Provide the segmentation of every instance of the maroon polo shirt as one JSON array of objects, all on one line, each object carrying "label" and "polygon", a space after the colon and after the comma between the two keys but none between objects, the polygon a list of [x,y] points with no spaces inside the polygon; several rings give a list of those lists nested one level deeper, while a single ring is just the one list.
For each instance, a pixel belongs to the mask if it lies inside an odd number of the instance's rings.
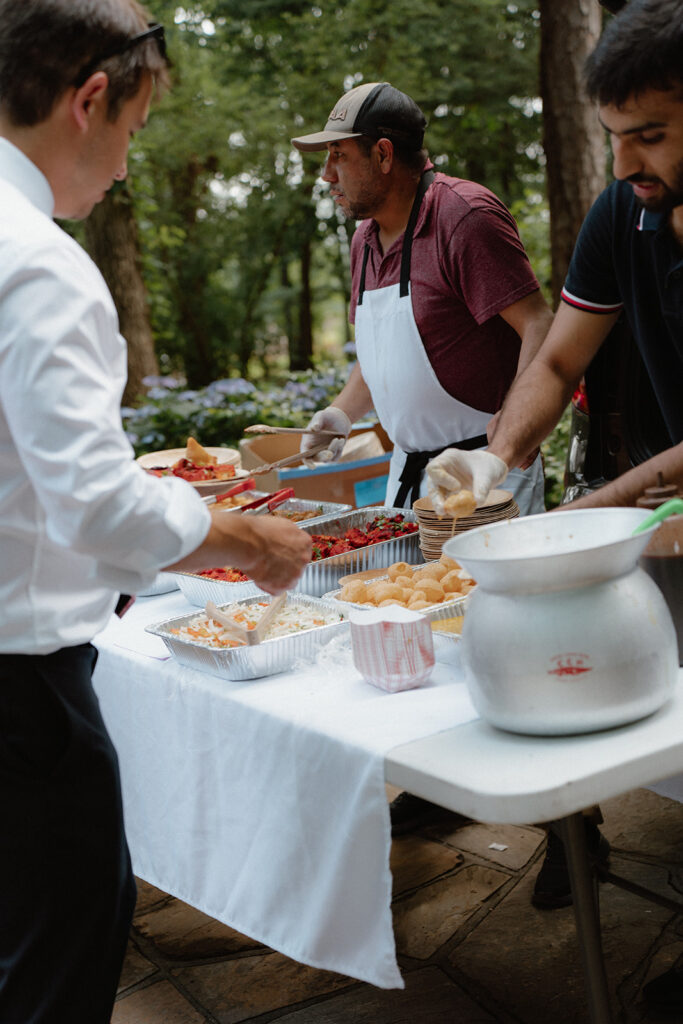
[{"label": "maroon polo shirt", "polygon": [[[540,287],[521,242],[514,219],[502,202],[489,190],[473,182],[437,173],[422,202],[414,234],[411,265],[411,295],[415,320],[428,357],[442,387],[453,397],[478,410],[494,413],[500,408],[516,372],[521,340],[515,331],[500,317],[500,312]],[[351,244],[352,295],[349,318],[354,323],[364,247],[367,241],[371,249],[366,268],[366,290],[371,290],[399,283],[403,234],[382,257],[376,221],[367,219],[358,226]]]}]

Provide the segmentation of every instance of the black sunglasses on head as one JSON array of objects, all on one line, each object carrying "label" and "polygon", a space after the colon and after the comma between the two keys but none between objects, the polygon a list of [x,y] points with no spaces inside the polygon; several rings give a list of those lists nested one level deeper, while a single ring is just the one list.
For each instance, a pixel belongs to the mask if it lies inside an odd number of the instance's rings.
[{"label": "black sunglasses on head", "polygon": [[158,23],[150,23],[147,29],[126,40],[122,44],[100,53],[83,67],[72,84],[78,89],[104,61],[112,57],[121,55],[127,52],[135,46],[150,39],[154,39],[157,45],[161,57],[168,65],[169,61],[167,54],[164,27]]}]

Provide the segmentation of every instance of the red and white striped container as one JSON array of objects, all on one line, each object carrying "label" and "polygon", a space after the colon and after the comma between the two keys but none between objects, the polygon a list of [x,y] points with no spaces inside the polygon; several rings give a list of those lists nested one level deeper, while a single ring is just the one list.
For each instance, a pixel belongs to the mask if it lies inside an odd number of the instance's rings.
[{"label": "red and white striped container", "polygon": [[362,609],[351,609],[349,613],[351,628],[352,653],[354,665],[368,683],[390,692],[395,692],[418,687],[428,680],[435,662],[431,625],[427,619],[417,612],[395,605],[382,608]]}]

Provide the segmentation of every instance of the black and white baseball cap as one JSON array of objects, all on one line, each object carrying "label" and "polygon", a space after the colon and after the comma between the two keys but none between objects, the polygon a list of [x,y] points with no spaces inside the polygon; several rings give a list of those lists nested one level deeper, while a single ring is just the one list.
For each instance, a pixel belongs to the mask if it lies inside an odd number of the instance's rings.
[{"label": "black and white baseball cap", "polygon": [[330,114],[323,131],[291,139],[292,143],[300,151],[312,151],[325,149],[328,143],[364,135],[374,139],[388,138],[398,146],[412,150],[421,150],[427,121],[418,105],[407,95],[385,82],[364,84],[351,89],[338,100]]}]

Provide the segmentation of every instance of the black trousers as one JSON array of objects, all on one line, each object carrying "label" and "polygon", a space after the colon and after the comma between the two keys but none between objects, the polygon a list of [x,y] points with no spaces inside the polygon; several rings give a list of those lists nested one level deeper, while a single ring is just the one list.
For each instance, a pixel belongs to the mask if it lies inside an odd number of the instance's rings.
[{"label": "black trousers", "polygon": [[117,756],[106,731],[90,680],[98,652],[88,644],[45,655],[0,655],[0,1024],[109,1024],[135,903],[135,887],[124,833]]}]

